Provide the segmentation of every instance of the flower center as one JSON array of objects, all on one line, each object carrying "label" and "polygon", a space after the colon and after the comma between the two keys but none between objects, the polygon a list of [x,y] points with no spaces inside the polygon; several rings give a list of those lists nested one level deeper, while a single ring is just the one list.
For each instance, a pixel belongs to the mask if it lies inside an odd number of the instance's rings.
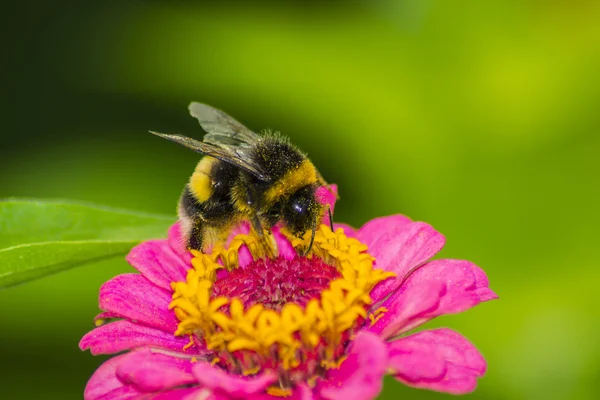
[{"label": "flower center", "polygon": [[341,276],[338,270],[333,266],[327,264],[317,257],[310,258],[297,257],[290,261],[280,256],[274,259],[265,258],[257,259],[244,268],[238,268],[231,271],[224,277],[215,281],[213,288],[213,297],[221,296],[240,299],[246,307],[261,303],[266,308],[280,311],[285,304],[292,303],[305,306],[310,299],[318,299],[322,291],[327,288],[333,279]]},{"label": "flower center", "polygon": [[[196,344],[213,352],[212,362],[232,373],[248,375],[267,370],[275,371],[279,376],[279,387],[270,389],[269,394],[287,395],[296,382],[304,381],[312,385],[331,368],[336,368],[344,361],[346,349],[356,330],[367,319],[367,309],[372,302],[369,293],[376,284],[395,274],[373,268],[373,258],[366,251],[368,247],[355,239],[346,237],[341,228],[333,232],[323,224],[316,233],[309,256],[297,256],[290,261],[282,257],[268,258],[270,252],[261,247],[261,240],[252,236],[238,234],[227,249],[215,248],[210,255],[192,251],[194,257],[185,282],[172,282],[173,300],[170,305],[180,322],[175,335],[189,335],[191,345]],[[255,260],[244,268],[238,267],[238,250],[245,244]],[[310,240],[310,231],[303,239],[290,239],[298,254],[304,254]],[[371,320],[376,316],[368,315]]]}]

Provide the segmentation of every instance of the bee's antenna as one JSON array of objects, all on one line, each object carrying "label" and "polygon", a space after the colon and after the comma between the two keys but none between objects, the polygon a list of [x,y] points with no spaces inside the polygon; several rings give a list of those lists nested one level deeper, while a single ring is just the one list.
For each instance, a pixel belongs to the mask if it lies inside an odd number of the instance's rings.
[{"label": "bee's antenna", "polygon": [[334,227],[333,218],[331,210],[331,207],[329,207],[328,210],[330,226],[332,232],[334,231]]},{"label": "bee's antenna", "polygon": [[306,257],[310,251],[313,245],[315,237],[317,225],[316,220],[315,220],[312,231],[310,243],[306,251],[304,252],[303,257]]}]

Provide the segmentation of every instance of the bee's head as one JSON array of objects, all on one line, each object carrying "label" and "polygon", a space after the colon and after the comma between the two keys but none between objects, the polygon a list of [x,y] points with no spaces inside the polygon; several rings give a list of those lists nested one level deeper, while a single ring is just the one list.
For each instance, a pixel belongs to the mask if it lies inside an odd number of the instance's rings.
[{"label": "bee's head", "polygon": [[293,194],[284,205],[282,212],[282,218],[285,225],[290,232],[294,235],[300,238],[306,232],[314,229],[318,224],[323,215],[324,207],[317,200],[315,196],[315,188],[311,185],[300,189]]}]

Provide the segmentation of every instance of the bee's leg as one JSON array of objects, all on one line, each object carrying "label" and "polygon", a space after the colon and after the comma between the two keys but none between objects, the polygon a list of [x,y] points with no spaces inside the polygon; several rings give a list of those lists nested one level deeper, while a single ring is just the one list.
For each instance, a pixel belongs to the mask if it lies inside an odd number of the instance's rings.
[{"label": "bee's leg", "polygon": [[[331,207],[329,207],[328,210],[330,226],[332,232],[334,231],[334,227],[333,218],[331,210]],[[314,237],[314,232],[313,235]]]},{"label": "bee's leg", "polygon": [[254,214],[251,219],[252,226],[253,228],[261,239],[264,237],[264,232],[259,217],[258,219],[258,215]]},{"label": "bee's leg", "polygon": [[188,248],[192,250],[202,251],[203,242],[204,234],[203,222],[201,219],[197,219],[194,223],[190,233],[190,236],[188,240]]},{"label": "bee's leg", "polygon": [[[278,256],[278,251],[275,240],[273,236],[269,230],[265,231],[259,217],[256,214],[252,216],[251,221],[253,229],[255,230],[258,236],[258,240],[263,251],[265,255],[271,258],[274,258]],[[269,232],[266,235],[265,232]]]},{"label": "bee's leg", "polygon": [[303,255],[305,257],[307,256],[312,248],[314,241],[316,232],[317,224],[316,219],[313,225],[311,236],[311,239],[309,245],[305,251]]}]

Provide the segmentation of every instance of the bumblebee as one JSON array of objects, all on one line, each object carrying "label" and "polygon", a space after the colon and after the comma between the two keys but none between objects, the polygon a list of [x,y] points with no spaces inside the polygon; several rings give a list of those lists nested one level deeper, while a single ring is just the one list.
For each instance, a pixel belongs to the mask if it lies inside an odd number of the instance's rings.
[{"label": "bumblebee", "polygon": [[225,240],[234,227],[243,221],[249,221],[252,228],[260,238],[265,239],[276,224],[280,221],[288,234],[301,238],[312,230],[310,243],[306,252],[310,251],[316,230],[327,209],[332,224],[331,210],[316,199],[316,189],[327,184],[307,156],[284,137],[276,133],[266,132],[260,135],[252,131],[222,111],[202,103],[192,102],[189,107],[190,113],[206,132],[202,141],[179,135],[150,132],[156,135],[182,145],[204,156],[197,165],[179,200],[178,214],[188,248],[206,252],[212,245]]}]

